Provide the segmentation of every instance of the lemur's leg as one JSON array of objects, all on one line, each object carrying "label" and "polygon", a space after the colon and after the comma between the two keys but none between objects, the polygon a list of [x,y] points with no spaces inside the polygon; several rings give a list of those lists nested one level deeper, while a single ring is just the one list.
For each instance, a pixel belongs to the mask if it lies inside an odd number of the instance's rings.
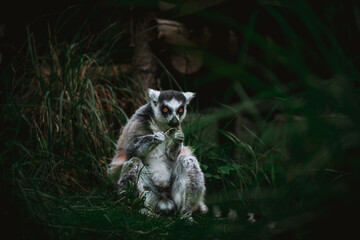
[{"label": "lemur's leg", "polygon": [[138,190],[137,187],[139,172],[143,167],[144,166],[140,158],[138,158],[134,157],[124,163],[121,169],[120,177],[118,181],[118,192],[122,194],[122,191],[127,190],[129,183],[133,186],[135,190],[135,194],[138,194]]},{"label": "lemur's leg", "polygon": [[174,177],[173,187],[171,192],[172,194],[172,198],[180,211],[184,214],[191,215],[192,212],[198,210],[204,213],[208,211],[207,207],[204,202],[205,187],[205,183],[204,176],[201,170],[198,162],[196,158],[191,154],[187,155],[180,155],[177,160],[173,175]]},{"label": "lemur's leg", "polygon": [[159,195],[153,185],[149,177],[146,169],[140,158],[135,157],[125,162],[122,167],[119,181],[118,182],[118,192],[122,194],[124,190],[128,190],[129,182],[131,183],[134,188],[134,195],[136,196],[145,195],[144,207],[146,207],[140,211],[143,213],[149,215],[153,215],[152,213],[155,209],[159,200]]}]

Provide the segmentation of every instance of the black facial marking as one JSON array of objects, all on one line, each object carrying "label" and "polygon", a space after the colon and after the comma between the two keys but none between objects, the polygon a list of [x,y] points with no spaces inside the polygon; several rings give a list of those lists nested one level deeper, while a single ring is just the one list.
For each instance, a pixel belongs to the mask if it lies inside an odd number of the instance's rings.
[{"label": "black facial marking", "polygon": [[178,127],[179,125],[179,120],[175,117],[174,117],[168,122],[170,123],[168,123],[170,127]]},{"label": "black facial marking", "polygon": [[[176,110],[179,115],[182,115],[184,113],[185,109],[186,108],[182,105]],[[182,110],[180,113],[181,108]]]},{"label": "black facial marking", "polygon": [[[171,110],[168,106],[164,105],[162,105],[160,109],[162,113],[164,116],[169,116],[167,115],[171,114],[172,111]],[[164,111],[164,109],[167,109],[167,111]]]},{"label": "black facial marking", "polygon": [[186,99],[183,93],[177,91],[171,90],[167,90],[165,91],[161,91],[158,101],[161,102],[165,101],[169,101],[174,98],[175,99],[178,101],[185,103],[186,101]]}]

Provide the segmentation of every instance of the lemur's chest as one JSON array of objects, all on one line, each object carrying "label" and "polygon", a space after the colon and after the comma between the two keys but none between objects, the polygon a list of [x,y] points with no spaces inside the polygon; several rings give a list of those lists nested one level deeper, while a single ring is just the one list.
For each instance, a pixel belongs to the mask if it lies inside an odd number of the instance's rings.
[{"label": "lemur's chest", "polygon": [[166,140],[160,144],[150,151],[144,160],[147,172],[149,173],[153,182],[155,186],[160,187],[167,187],[170,185],[173,165],[174,165],[173,161],[170,159],[166,153],[170,147],[170,142]]}]

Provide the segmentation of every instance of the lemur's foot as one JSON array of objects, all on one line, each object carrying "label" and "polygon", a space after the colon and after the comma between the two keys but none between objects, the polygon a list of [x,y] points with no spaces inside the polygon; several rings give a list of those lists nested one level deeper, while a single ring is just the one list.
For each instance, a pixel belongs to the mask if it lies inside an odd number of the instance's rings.
[{"label": "lemur's foot", "polygon": [[198,211],[201,213],[205,213],[204,214],[208,212],[208,208],[204,202],[200,202],[198,207]]}]

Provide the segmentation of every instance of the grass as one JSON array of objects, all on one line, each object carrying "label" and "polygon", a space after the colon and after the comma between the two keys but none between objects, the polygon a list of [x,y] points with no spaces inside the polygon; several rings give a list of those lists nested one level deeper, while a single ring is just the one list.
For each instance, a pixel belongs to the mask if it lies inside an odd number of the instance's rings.
[{"label": "grass", "polygon": [[[106,169],[112,157],[119,130],[144,99],[136,99],[132,86],[137,84],[127,74],[114,66],[114,54],[120,52],[132,52],[128,48],[129,37],[125,26],[120,26],[111,20],[98,35],[91,34],[86,27],[91,18],[81,16],[81,9],[74,8],[63,13],[56,25],[48,25],[46,41],[38,40],[31,27],[27,27],[27,40],[22,52],[2,74],[5,103],[1,105],[2,123],[1,137],[5,139],[0,157],[1,169],[1,195],[6,197],[5,204],[13,207],[1,210],[3,216],[11,216],[8,225],[18,225],[19,231],[12,236],[25,238],[43,235],[56,239],[175,239],[306,239],[350,234],[355,228],[348,216],[356,206],[358,199],[356,184],[359,179],[359,73],[353,60],[348,57],[331,28],[332,18],[320,19],[304,1],[297,1],[282,9],[259,3],[260,9],[251,14],[248,22],[242,24],[228,16],[208,10],[200,12],[199,16],[244,34],[237,62],[229,61],[203,49],[205,67],[210,71],[196,78],[199,88],[228,79],[230,84],[223,99],[236,98],[233,102],[213,100],[215,108],[191,109],[184,127],[186,143],[192,146],[206,176],[207,188],[207,202],[210,207],[209,215],[195,215],[196,224],[192,224],[176,216],[165,218],[149,218],[138,214],[137,198],[123,203],[106,177]],[[257,22],[265,11],[282,31],[286,44],[267,38],[257,27]],[[75,16],[84,21],[70,38],[62,35],[68,31]],[[286,16],[287,12],[292,13],[308,35],[302,35]],[[180,86],[160,59],[157,59],[174,86]],[[245,220],[249,211],[259,216],[255,224]],[[127,64],[130,60],[124,55],[119,64]],[[221,217],[215,218],[216,209],[221,210]],[[270,106],[270,110],[262,111],[262,106]],[[355,2],[352,7],[359,9]],[[258,48],[259,54],[252,53]]]}]

